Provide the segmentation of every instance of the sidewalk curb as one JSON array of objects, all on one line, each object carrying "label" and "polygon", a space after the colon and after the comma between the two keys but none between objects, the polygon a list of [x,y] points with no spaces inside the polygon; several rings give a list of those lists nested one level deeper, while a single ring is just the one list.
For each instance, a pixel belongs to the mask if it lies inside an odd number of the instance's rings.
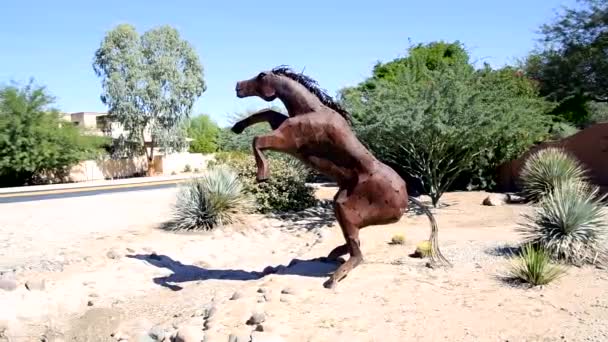
[{"label": "sidewalk curb", "polygon": [[186,176],[176,176],[146,177],[130,178],[114,180],[70,183],[28,186],[4,188],[0,188],[0,197],[31,195],[35,195],[47,193],[66,192],[76,192],[107,189],[121,187],[132,187],[147,186],[157,184],[179,183],[192,178],[200,177],[200,175],[190,175]]}]

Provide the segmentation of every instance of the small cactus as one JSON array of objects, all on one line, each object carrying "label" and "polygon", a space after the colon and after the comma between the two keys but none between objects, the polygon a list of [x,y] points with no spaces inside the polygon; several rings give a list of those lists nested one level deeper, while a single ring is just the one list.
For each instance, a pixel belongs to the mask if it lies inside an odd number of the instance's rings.
[{"label": "small cactus", "polygon": [[424,240],[420,242],[416,245],[416,247],[415,254],[420,257],[422,258],[427,257],[431,255],[431,245],[429,241],[428,240]]},{"label": "small cactus", "polygon": [[399,234],[392,236],[390,244],[393,245],[403,245],[405,242],[405,236],[400,234]]}]

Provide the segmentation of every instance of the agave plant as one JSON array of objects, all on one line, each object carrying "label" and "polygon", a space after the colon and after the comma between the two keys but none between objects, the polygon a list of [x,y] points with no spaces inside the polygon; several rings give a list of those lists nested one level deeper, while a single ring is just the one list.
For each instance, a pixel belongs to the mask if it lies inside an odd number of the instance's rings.
[{"label": "agave plant", "polygon": [[240,214],[250,212],[252,207],[251,199],[243,192],[241,183],[236,173],[224,166],[217,166],[208,170],[204,176],[192,180],[180,189],[173,211],[174,216],[171,222],[166,227],[173,230],[210,230],[218,226],[234,223],[240,221]]},{"label": "agave plant", "polygon": [[535,245],[542,246],[552,258],[577,265],[585,263],[599,264],[607,262],[607,252],[606,239],[608,227],[602,202],[607,196],[598,196],[599,188],[582,181],[573,179],[562,181],[541,201],[533,214],[524,214],[526,221],[519,229],[526,237],[526,241]]},{"label": "agave plant", "polygon": [[522,248],[520,255],[511,258],[509,273],[512,278],[517,279],[530,284],[534,286],[547,284],[565,274],[565,269],[559,266],[551,264],[549,255],[544,249],[528,244]]},{"label": "agave plant", "polygon": [[527,159],[520,173],[520,180],[522,184],[522,195],[530,202],[536,203],[553,191],[558,183],[569,180],[582,181],[586,180],[585,170],[582,164],[568,154],[561,148],[550,147],[539,151],[535,153]]}]

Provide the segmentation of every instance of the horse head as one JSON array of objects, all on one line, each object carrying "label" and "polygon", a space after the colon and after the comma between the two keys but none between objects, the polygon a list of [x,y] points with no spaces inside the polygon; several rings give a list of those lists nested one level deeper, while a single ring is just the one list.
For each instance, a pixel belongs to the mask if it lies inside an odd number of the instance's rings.
[{"label": "horse head", "polygon": [[235,89],[237,97],[241,98],[253,96],[257,96],[269,102],[277,98],[276,89],[275,87],[277,75],[269,71],[263,71],[251,78],[237,82]]}]

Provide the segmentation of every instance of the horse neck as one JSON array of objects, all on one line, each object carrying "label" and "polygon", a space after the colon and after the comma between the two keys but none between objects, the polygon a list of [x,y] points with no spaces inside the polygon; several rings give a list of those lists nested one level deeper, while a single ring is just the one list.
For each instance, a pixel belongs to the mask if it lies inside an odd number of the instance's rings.
[{"label": "horse neck", "polygon": [[308,113],[319,109],[322,107],[322,103],[318,98],[302,85],[295,81],[285,77],[280,77],[275,88],[277,93],[277,97],[283,102],[290,116]]}]

